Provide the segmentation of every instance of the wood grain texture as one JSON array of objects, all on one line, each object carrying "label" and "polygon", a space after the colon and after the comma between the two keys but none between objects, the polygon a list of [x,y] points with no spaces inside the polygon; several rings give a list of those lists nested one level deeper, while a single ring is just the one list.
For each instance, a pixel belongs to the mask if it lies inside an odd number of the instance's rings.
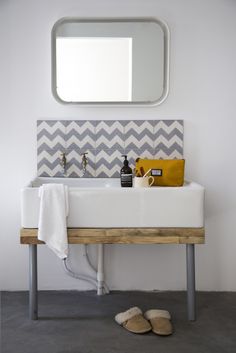
[{"label": "wood grain texture", "polygon": [[[205,243],[205,228],[79,228],[68,228],[68,240],[69,244],[97,244],[101,243],[108,244],[201,244]],[[45,244],[42,242],[37,239],[38,229],[30,229],[22,228],[20,232],[20,240],[21,244]]]}]

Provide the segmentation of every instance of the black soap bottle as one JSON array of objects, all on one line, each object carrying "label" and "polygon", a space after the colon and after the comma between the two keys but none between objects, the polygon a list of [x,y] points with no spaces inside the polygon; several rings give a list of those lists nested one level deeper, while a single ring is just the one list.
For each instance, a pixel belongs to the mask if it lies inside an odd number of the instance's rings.
[{"label": "black soap bottle", "polygon": [[121,169],[120,174],[121,183],[121,187],[132,187],[132,169],[129,167],[129,163],[127,159],[127,155],[123,155],[121,156],[125,158],[124,161],[124,165]]}]

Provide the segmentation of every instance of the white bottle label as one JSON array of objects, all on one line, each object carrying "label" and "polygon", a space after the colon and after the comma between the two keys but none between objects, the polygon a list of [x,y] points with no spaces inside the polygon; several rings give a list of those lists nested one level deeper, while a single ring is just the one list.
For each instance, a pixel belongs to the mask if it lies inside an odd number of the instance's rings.
[{"label": "white bottle label", "polygon": [[[121,174],[121,185],[124,186],[132,186],[132,174]],[[126,184],[128,185],[125,185]]]}]

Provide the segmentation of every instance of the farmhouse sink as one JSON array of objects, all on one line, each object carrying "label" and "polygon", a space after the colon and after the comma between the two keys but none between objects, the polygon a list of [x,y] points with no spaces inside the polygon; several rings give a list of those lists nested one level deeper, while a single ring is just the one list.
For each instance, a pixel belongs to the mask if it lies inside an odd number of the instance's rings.
[{"label": "farmhouse sink", "polygon": [[75,228],[91,228],[148,227],[188,227],[199,228],[204,226],[204,188],[195,182],[190,182],[186,181],[182,187],[162,187],[140,188],[121,188],[119,179],[111,178],[48,178],[40,177],[35,179],[27,186],[21,190],[21,224],[23,228],[38,228],[39,206],[40,199],[38,195],[39,187],[45,183],[63,183],[69,186],[69,208],[68,227]]}]

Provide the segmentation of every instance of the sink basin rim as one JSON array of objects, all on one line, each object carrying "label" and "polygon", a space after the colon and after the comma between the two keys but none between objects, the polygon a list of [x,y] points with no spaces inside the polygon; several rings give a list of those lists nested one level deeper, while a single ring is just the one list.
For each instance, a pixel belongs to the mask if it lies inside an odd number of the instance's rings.
[{"label": "sink basin rim", "polygon": [[39,187],[45,182],[62,182],[72,184],[69,188],[69,199],[70,209],[67,226],[73,228],[123,228],[181,227],[199,228],[204,226],[204,188],[200,185],[194,182],[186,181],[183,187],[122,188],[120,185],[120,179],[96,178],[81,179],[73,178],[47,178],[43,177],[34,179],[27,187],[21,189],[21,224],[23,228],[38,228],[39,207],[40,201],[38,194]]}]

